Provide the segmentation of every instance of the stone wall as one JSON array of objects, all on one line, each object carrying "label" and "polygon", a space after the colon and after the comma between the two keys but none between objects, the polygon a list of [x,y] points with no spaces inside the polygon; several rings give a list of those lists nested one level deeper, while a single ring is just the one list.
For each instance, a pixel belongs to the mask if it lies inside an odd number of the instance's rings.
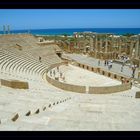
[{"label": "stone wall", "polygon": [[[131,89],[132,86],[130,82],[130,78],[122,76],[123,75],[118,75],[117,73],[113,73],[111,72],[98,67],[93,67],[79,63],[75,61],[74,64],[74,65],[90,71],[93,71],[94,72],[108,77],[114,79],[121,81],[123,77],[124,81],[123,84],[114,86],[102,87],[89,87],[88,93],[91,94],[100,94],[113,93],[127,90]],[[82,93],[86,93],[86,87],[84,86],[74,85],[68,84],[61,82],[60,82],[57,80],[55,80],[51,78],[47,75],[46,77],[47,81],[56,87],[60,88],[61,89],[69,91]],[[50,66],[47,70],[47,72],[55,67],[65,64],[66,65],[69,63],[67,62],[64,62],[56,64]]]},{"label": "stone wall", "polygon": [[75,61],[75,66],[77,66],[81,68],[86,69],[90,71],[92,71],[99,74],[106,76],[112,79],[116,79],[117,80],[122,81],[123,78],[123,82],[126,83],[130,83],[131,80],[132,79],[123,75],[118,74],[114,72],[108,71],[102,68],[97,67],[93,67],[83,64],[76,62]]},{"label": "stone wall", "polygon": [[102,87],[89,87],[89,92],[87,93],[92,94],[105,94],[119,92],[131,89],[131,84],[129,83],[125,83],[127,84],[116,85],[116,86]]},{"label": "stone wall", "polygon": [[28,82],[26,82],[15,80],[8,80],[0,79],[1,85],[4,86],[5,86],[17,89],[29,89],[29,87]]},{"label": "stone wall", "polygon": [[136,98],[140,98],[140,91],[137,91],[135,97]]},{"label": "stone wall", "polygon": [[85,86],[81,86],[68,84],[55,80],[51,78],[47,75],[46,78],[48,82],[54,86],[67,91],[77,92],[81,93],[85,93],[86,91],[86,87]]}]

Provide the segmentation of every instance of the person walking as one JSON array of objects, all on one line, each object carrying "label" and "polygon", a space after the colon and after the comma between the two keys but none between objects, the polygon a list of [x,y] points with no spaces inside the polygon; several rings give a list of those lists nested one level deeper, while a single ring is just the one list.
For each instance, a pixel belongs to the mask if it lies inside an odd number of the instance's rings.
[{"label": "person walking", "polygon": [[136,65],[132,65],[132,78],[134,78],[135,74],[136,67],[134,66]]},{"label": "person walking", "polygon": [[59,72],[59,67],[57,67],[57,72]]},{"label": "person walking", "polygon": [[98,60],[98,67],[100,64],[100,60]]},{"label": "person walking", "polygon": [[41,57],[39,55],[39,60],[41,63]]},{"label": "person walking", "polygon": [[52,78],[52,70],[50,70],[50,75]]},{"label": "person walking", "polygon": [[124,62],[121,67],[121,72],[123,72],[124,64]]},{"label": "person walking", "polygon": [[53,70],[53,74],[55,77],[55,70]]},{"label": "person walking", "polygon": [[105,59],[104,66],[106,66],[107,62]]},{"label": "person walking", "polygon": [[123,72],[123,64],[121,67],[121,72]]}]

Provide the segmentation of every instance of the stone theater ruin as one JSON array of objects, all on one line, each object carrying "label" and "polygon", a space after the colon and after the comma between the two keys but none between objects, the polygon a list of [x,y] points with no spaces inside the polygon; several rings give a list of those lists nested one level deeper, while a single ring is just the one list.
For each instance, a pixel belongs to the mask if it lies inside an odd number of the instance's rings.
[{"label": "stone theater ruin", "polygon": [[27,34],[10,34],[10,30],[8,26],[8,34],[6,34],[6,28],[4,25],[4,34],[0,36],[0,118],[0,130],[34,130],[96,130],[140,130],[140,122],[139,118],[140,114],[140,98],[139,94],[140,90],[140,35],[134,35],[128,34],[124,35],[120,35],[90,32],[76,32],[71,36],[64,35],[64,36],[46,36]]}]

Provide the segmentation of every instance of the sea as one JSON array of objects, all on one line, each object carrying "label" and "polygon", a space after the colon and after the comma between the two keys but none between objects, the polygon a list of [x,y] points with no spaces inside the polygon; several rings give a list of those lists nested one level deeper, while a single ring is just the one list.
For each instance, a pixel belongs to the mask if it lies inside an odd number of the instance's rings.
[{"label": "sea", "polygon": [[[69,35],[73,35],[74,32],[89,32],[104,33],[112,33],[118,35],[122,35],[127,33],[134,34],[140,34],[140,28],[64,28],[66,29],[62,28],[64,29],[39,29],[23,30],[12,30],[9,32],[14,34],[21,33],[30,33],[34,35],[62,35],[66,34]],[[0,31],[0,34],[3,34],[3,31]]]}]

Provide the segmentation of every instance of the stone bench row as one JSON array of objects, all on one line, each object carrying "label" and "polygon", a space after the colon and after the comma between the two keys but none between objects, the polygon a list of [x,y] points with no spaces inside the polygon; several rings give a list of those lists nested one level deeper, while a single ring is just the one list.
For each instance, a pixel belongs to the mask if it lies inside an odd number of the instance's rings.
[{"label": "stone bench row", "polygon": [[[37,64],[36,64],[31,67],[28,66],[26,67],[25,68],[26,62],[25,60],[24,64],[22,60],[20,61],[21,60],[15,61],[17,60],[13,61],[14,60],[9,58],[9,61],[4,62],[4,64],[2,66],[1,70],[5,71],[4,72],[8,71],[8,73],[13,73],[11,74],[15,73],[15,75],[18,75],[18,72],[20,75],[21,71],[23,75],[24,73],[29,75],[31,75],[35,74],[33,75],[38,74],[39,76],[39,72],[40,73],[46,68],[41,66],[39,68]],[[35,66],[37,69],[38,70],[35,70]],[[29,63],[32,65],[32,62]],[[28,65],[30,64],[28,63],[27,63]],[[14,69],[15,67],[16,69],[17,70]],[[25,77],[27,76],[26,74]]]},{"label": "stone bench row", "polygon": [[[0,53],[2,54],[0,59],[1,59],[0,63],[2,66],[1,65],[1,70],[5,69],[3,70],[6,71],[7,67],[10,68],[11,68],[12,64],[13,66],[13,68],[19,68],[19,71],[18,69],[14,70],[12,70],[12,72],[15,71],[17,74],[17,72],[21,72],[21,68],[23,70],[22,72],[26,71],[26,73],[29,68],[29,73],[27,74],[31,73],[31,70],[35,72],[35,73],[39,73],[40,71],[40,73],[45,69],[47,68],[43,65],[37,62],[33,62],[27,58],[25,59],[24,57],[24,59],[19,57],[19,58],[12,55],[11,56],[9,55],[4,54],[4,52]],[[5,68],[2,67],[6,66],[5,67]],[[42,67],[42,71],[41,69]],[[8,70],[9,72],[9,69]]]},{"label": "stone bench row", "polygon": [[27,108],[25,112],[24,108],[22,111],[15,113],[11,111],[10,112],[8,111],[0,110],[1,114],[0,116],[1,116],[0,120],[0,124],[4,123],[10,120],[14,122],[20,117],[23,116],[30,116],[35,114],[39,114],[41,111],[45,111],[46,110],[47,112],[47,108],[52,108],[54,106],[60,104],[58,103],[62,103],[66,102],[66,101],[71,99],[71,97],[67,97],[67,98],[62,99],[58,101],[58,100],[54,102],[50,103],[47,104],[49,105],[42,105],[42,106],[38,108],[36,107],[32,109],[28,109],[27,111]]}]

